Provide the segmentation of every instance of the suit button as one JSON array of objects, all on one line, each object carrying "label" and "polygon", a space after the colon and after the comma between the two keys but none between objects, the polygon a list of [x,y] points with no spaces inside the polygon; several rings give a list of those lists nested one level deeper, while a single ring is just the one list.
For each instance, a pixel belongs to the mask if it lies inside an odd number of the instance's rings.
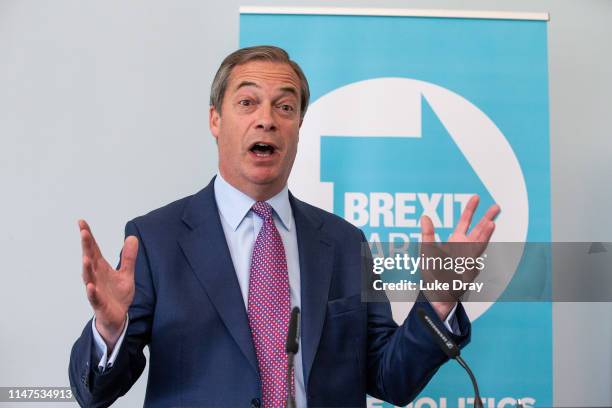
[{"label": "suit button", "polygon": [[251,404],[250,407],[253,408],[260,408],[261,406],[261,402],[259,398],[254,398],[251,400]]}]

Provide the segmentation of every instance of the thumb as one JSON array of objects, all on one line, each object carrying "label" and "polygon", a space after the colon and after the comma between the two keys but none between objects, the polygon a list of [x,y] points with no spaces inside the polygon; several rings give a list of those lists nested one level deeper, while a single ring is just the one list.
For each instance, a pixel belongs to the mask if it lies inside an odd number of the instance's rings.
[{"label": "thumb", "polygon": [[420,220],[421,224],[421,242],[435,242],[435,236],[434,227],[432,222],[429,216],[423,215]]},{"label": "thumb", "polygon": [[134,236],[128,236],[125,241],[121,254],[121,271],[127,271],[133,273],[135,268],[135,264],[138,252],[138,239]]}]

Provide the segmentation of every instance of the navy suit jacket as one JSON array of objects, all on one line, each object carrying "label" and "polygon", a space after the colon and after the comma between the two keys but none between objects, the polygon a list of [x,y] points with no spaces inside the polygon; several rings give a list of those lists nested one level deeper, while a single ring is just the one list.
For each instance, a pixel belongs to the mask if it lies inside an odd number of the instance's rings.
[{"label": "navy suit jacket", "polygon": [[[130,221],[126,226],[126,235],[135,235],[140,242],[136,264],[134,300],[129,309],[129,326],[113,367],[100,373],[92,356],[93,338],[90,320],[72,348],[69,367],[69,378],[76,398],[82,406],[108,406],[127,392],[141,374],[146,364],[143,347],[150,347],[149,372],[145,403],[146,407],[247,407],[260,405],[261,385],[245,307],[222,227],[212,182],[201,191]],[[413,311],[400,327],[393,321],[389,302],[361,302],[361,249],[365,238],[362,232],[341,218],[305,203],[290,195],[298,241],[301,287],[301,344],[308,407],[364,407],[366,402],[366,393],[397,405],[405,405],[415,397],[447,358],[423,327]],[[450,336],[463,347],[469,341],[470,324],[463,307],[459,304],[456,314],[462,336]],[[436,316],[430,305],[425,302],[420,305]],[[436,318],[441,329],[445,330],[442,322]]]}]

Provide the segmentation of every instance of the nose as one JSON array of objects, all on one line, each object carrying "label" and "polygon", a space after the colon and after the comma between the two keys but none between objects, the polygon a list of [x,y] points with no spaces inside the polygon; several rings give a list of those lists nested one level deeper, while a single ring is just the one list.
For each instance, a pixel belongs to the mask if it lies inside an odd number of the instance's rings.
[{"label": "nose", "polygon": [[275,131],[277,128],[274,118],[273,113],[273,107],[269,105],[262,105],[259,111],[259,116],[256,123],[256,128],[266,131]]}]

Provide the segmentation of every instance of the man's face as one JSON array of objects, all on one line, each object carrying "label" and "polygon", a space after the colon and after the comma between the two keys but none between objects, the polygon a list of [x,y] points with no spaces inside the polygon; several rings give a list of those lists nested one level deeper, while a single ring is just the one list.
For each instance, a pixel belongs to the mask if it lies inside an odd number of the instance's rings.
[{"label": "man's face", "polygon": [[251,61],[233,68],[225,92],[220,113],[211,106],[209,118],[211,132],[217,140],[219,155],[219,166],[222,176],[231,184],[256,200],[265,200],[276,194],[285,186],[296,155],[301,122],[300,115],[300,79],[288,64],[263,61]]}]

